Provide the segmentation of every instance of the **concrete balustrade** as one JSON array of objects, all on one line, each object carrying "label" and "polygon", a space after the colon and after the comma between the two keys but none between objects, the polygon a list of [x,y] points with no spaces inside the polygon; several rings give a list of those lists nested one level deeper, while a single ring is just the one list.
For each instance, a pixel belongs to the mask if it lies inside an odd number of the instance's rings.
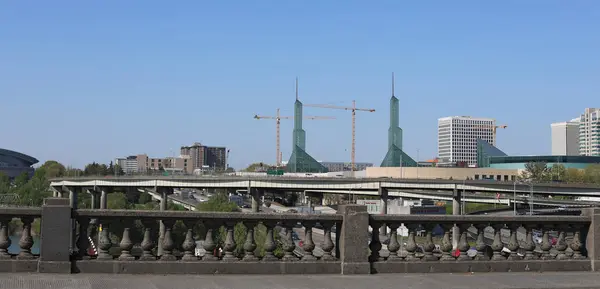
[{"label": "concrete balustrade", "polygon": [[[42,208],[13,208],[0,210],[0,272],[92,273],[187,274],[334,274],[469,272],[565,271],[596,271],[600,253],[600,209],[588,209],[580,216],[517,216],[513,217],[414,215],[369,215],[363,205],[341,205],[336,215],[282,214],[112,210],[101,209],[83,210],[72,209],[68,199],[49,198]],[[9,254],[10,242],[8,224],[14,218],[21,218],[19,254]],[[31,225],[35,218],[41,218],[40,255],[32,255]],[[292,231],[301,226],[303,230],[301,248],[293,238]],[[196,256],[197,237],[203,238],[204,256]],[[257,252],[257,230],[261,231],[262,252]],[[456,250],[452,245],[452,230],[458,230]],[[90,239],[94,241],[97,254],[89,255]],[[165,224],[163,236],[159,236],[159,223]],[[276,254],[277,241],[281,246],[284,254]],[[322,235],[317,236],[313,229],[317,224]],[[162,252],[157,251],[159,240],[162,244]],[[244,229],[236,233],[236,228],[243,225]],[[401,228],[409,231],[404,237]],[[389,232],[386,236],[379,232]]]}]

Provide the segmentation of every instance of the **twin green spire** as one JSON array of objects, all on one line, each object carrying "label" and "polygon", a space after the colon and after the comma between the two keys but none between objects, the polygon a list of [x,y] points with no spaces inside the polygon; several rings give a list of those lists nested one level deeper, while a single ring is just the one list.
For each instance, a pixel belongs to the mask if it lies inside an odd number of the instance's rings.
[{"label": "twin green spire", "polygon": [[403,151],[403,132],[399,125],[399,100],[394,96],[395,84],[394,73],[392,73],[392,95],[390,99],[390,125],[388,129],[388,151],[380,166],[383,167],[416,167],[417,163]]}]

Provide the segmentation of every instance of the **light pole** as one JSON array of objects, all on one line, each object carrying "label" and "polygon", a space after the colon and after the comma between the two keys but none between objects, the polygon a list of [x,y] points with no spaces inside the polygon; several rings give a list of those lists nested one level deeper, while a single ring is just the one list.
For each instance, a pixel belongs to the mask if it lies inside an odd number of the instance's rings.
[{"label": "light pole", "polygon": [[533,202],[534,198],[533,193],[533,183],[528,184],[530,185],[530,216],[533,216],[533,209],[534,205]]},{"label": "light pole", "polygon": [[517,211],[516,207],[517,209],[516,200],[516,187],[517,181],[514,181],[513,192],[513,212],[515,217],[517,215]]}]

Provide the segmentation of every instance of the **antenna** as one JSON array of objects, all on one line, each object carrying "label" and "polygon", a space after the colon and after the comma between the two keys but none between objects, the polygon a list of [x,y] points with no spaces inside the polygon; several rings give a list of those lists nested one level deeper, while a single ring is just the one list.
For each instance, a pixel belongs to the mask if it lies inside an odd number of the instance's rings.
[{"label": "antenna", "polygon": [[394,72],[392,72],[392,96],[396,96],[394,94],[395,87],[395,83]]},{"label": "antenna", "polygon": [[296,77],[296,83],[295,88],[296,96],[296,100],[298,100],[298,77]]}]

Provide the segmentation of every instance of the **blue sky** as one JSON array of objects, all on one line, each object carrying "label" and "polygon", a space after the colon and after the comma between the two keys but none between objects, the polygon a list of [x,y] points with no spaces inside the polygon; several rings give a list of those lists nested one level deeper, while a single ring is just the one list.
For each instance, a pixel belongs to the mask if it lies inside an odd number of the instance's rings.
[{"label": "blue sky", "polygon": [[[43,161],[53,159],[78,167],[90,162],[107,162],[116,157],[144,153],[154,156],[169,156],[181,146],[195,142],[231,148],[230,163],[239,169],[254,161],[275,162],[275,122],[251,119],[254,114],[273,115],[278,106],[286,116],[293,113],[295,76],[300,78],[300,99],[305,103],[348,105],[355,99],[359,107],[374,108],[377,112],[357,114],[357,161],[380,163],[386,153],[391,71],[396,73],[396,94],[399,98],[405,151],[422,160],[436,156],[437,119],[448,115],[467,115],[495,118],[510,127],[498,132],[498,147],[510,154],[548,154],[550,150],[550,123],[576,117],[587,107],[597,106],[600,87],[600,0],[558,1],[545,0],[513,1],[284,1],[280,0],[262,1],[3,1],[0,5],[0,147],[27,153]],[[319,160],[350,161],[351,115],[345,111],[305,108],[305,115],[335,116],[337,120],[305,121],[308,152]],[[291,151],[292,121],[282,121],[282,150],[286,161]]]}]

